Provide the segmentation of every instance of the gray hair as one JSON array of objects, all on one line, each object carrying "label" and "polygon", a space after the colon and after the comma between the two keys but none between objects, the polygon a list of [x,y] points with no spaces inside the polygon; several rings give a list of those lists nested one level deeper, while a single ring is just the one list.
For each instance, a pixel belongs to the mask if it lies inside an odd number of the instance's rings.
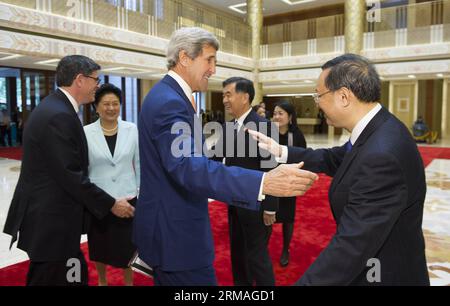
[{"label": "gray hair", "polygon": [[167,66],[169,70],[176,66],[179,61],[179,55],[180,51],[184,50],[191,59],[194,59],[201,54],[202,48],[206,45],[211,46],[217,50],[219,49],[219,43],[216,37],[211,33],[201,28],[195,27],[185,27],[177,30],[173,33],[171,37],[168,45],[167,54]]},{"label": "gray hair", "polygon": [[347,53],[330,60],[322,66],[322,70],[330,68],[330,71],[325,80],[325,86],[333,92],[345,87],[352,91],[355,96],[362,102],[373,102],[380,101],[381,95],[381,81],[374,65],[366,58],[356,54]]}]

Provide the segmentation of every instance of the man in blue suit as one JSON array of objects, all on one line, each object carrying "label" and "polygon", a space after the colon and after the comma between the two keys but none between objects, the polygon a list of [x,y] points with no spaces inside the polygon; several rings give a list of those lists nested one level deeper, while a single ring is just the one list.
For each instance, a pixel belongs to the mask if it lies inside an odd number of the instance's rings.
[{"label": "man in blue suit", "polygon": [[189,156],[179,156],[172,153],[173,145],[179,137],[194,141],[193,135],[188,132],[180,134],[170,132],[176,124],[185,124],[194,131],[195,105],[192,101],[192,92],[207,90],[209,77],[215,73],[216,55],[218,48],[218,41],[211,33],[199,28],[183,28],[173,33],[169,43],[167,53],[169,73],[153,87],[144,100],[139,120],[139,141],[141,164],[141,187],[134,220],[134,241],[141,258],[154,269],[155,285],[216,285],[217,281],[213,267],[214,251],[208,211],[208,197],[212,198],[240,207],[257,210],[264,195],[283,196],[302,195],[318,177],[313,173],[299,169],[300,165],[284,165],[264,174],[259,171],[226,166],[218,162],[210,160],[197,151],[194,145],[188,147]]},{"label": "man in blue suit", "polygon": [[280,146],[269,138],[257,132],[248,131],[259,138],[261,148],[269,148],[274,155],[280,157],[280,162],[302,160],[310,171],[323,172],[334,177],[329,192],[329,200],[337,226],[336,232],[327,246],[299,280],[296,285],[429,285],[429,280],[426,263],[424,239],[421,226],[426,188],[423,162],[411,134],[404,124],[379,104],[380,96],[380,79],[373,65],[365,58],[352,54],[345,54],[326,63],[317,83],[315,101],[325,114],[328,124],[347,129],[351,134],[350,139],[344,146],[317,150]]}]

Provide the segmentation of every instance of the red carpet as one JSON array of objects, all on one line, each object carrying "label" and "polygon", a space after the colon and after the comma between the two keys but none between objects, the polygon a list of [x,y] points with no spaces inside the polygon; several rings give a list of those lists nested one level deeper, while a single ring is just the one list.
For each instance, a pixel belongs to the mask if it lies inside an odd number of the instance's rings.
[{"label": "red carpet", "polygon": [[21,147],[11,147],[3,148],[5,147],[0,147],[0,158],[7,158],[11,159],[20,160],[22,159],[22,151]]},{"label": "red carpet", "polygon": [[[297,207],[295,228],[290,250],[290,265],[283,269],[278,263],[282,244],[281,223],[274,226],[269,248],[274,265],[277,285],[291,285],[299,278],[327,244],[335,230],[335,224],[332,218],[327,197],[328,190],[331,179],[321,174],[320,179],[305,196],[297,199]],[[216,269],[219,285],[232,285],[231,266],[230,260],[226,204],[214,202],[209,207],[215,244],[216,258],[214,265]],[[0,286],[24,285],[28,266],[28,262],[24,262],[0,269]],[[450,148],[443,148],[419,147],[425,167],[435,158],[450,159]],[[109,285],[123,285],[121,270],[110,268],[108,272]],[[153,284],[152,280],[135,273],[135,285],[149,285]],[[89,263],[90,285],[97,285],[97,274],[93,263]],[[21,157],[20,150],[14,150],[10,152],[0,151],[0,157]],[[82,248],[86,255],[87,245],[83,244]]]},{"label": "red carpet", "polygon": [[[307,194],[298,201],[295,230],[291,244],[290,256],[291,260],[288,267],[282,268],[278,263],[282,245],[281,224],[275,224],[270,244],[270,252],[273,259],[277,285],[289,285],[296,281],[317,256],[329,240],[335,229],[335,225],[328,207],[327,193],[330,181],[328,177],[321,175],[319,183],[315,184]],[[227,209],[225,204],[218,202],[212,202],[209,207],[215,244],[216,258],[214,265],[216,269],[219,285],[233,285],[232,281],[228,233]],[[0,286],[17,286],[24,285],[29,262],[27,261],[0,269]],[[109,285],[123,285],[123,279],[120,269],[110,268],[108,272]],[[90,285],[97,285],[97,273],[93,263],[89,263],[89,273]],[[152,280],[135,273],[135,285],[148,285],[153,284]],[[87,257],[87,243],[81,246]]]}]

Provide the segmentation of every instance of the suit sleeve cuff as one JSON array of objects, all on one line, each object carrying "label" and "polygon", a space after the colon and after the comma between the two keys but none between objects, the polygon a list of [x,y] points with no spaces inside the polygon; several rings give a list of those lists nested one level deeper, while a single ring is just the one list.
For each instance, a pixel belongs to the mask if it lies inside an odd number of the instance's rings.
[{"label": "suit sleeve cuff", "polygon": [[280,157],[275,157],[276,162],[281,163],[287,163],[288,155],[288,150],[287,146],[281,146],[281,149],[282,153]]},{"label": "suit sleeve cuff", "polygon": [[266,173],[263,173],[263,175],[261,181],[258,197],[258,201],[260,201],[260,202],[264,200],[265,200],[265,195],[262,194],[263,189],[263,185]]}]

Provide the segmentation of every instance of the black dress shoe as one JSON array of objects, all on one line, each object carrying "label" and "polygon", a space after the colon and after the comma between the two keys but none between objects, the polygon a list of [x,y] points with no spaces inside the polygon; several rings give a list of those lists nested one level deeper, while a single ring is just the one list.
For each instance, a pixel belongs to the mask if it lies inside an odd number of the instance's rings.
[{"label": "black dress shoe", "polygon": [[289,251],[284,252],[283,250],[280,260],[280,264],[282,267],[286,267],[289,263]]}]

